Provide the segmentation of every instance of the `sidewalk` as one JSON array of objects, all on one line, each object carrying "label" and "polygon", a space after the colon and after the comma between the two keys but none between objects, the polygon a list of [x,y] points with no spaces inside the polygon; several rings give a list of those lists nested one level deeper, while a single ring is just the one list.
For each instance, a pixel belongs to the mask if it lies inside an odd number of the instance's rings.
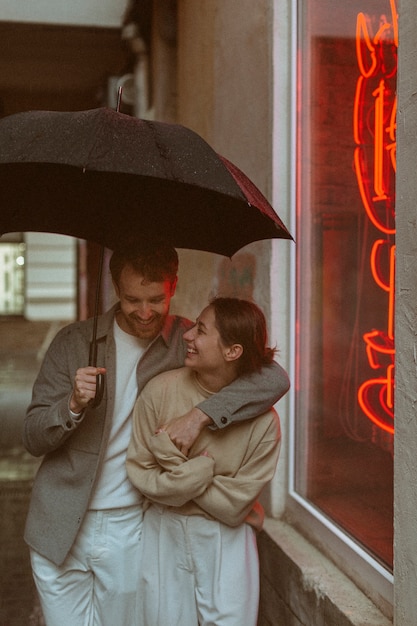
[{"label": "sidewalk", "polygon": [[0,561],[2,565],[0,572],[0,626],[43,626],[43,622],[37,610],[36,596],[30,568],[28,548],[23,540],[23,534],[33,477],[40,462],[25,451],[21,442],[21,431],[26,409],[30,401],[31,389],[45,351],[51,340],[62,324],[54,322],[31,322],[18,318],[0,318],[0,507]]}]

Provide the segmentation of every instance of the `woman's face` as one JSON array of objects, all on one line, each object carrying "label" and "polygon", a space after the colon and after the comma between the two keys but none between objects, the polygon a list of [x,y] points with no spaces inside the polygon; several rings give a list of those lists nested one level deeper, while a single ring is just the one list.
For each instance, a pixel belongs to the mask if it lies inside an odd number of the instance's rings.
[{"label": "woman's face", "polygon": [[187,344],[187,353],[185,361],[186,366],[201,374],[207,374],[218,371],[225,363],[224,353],[225,347],[221,341],[219,333],[215,325],[215,315],[213,307],[209,306],[202,311],[193,327],[184,334],[184,339]]}]

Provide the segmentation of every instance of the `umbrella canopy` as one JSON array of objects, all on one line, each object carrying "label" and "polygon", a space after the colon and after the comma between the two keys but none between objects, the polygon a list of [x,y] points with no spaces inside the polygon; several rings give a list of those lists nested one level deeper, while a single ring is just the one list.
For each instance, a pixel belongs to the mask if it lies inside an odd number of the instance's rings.
[{"label": "umbrella canopy", "polygon": [[111,249],[136,234],[163,237],[175,247],[202,250],[232,256],[239,248],[253,241],[274,238],[292,239],[291,235],[262,193],[237,167],[216,153],[198,134],[180,125],[141,120],[104,107],[80,112],[29,111],[0,119],[0,234],[16,231],[35,231],[65,234],[96,242]]}]

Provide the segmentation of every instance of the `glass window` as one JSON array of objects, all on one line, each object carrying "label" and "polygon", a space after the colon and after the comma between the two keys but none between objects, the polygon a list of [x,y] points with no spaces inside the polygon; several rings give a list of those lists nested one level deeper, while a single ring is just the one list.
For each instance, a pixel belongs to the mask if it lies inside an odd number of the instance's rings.
[{"label": "glass window", "polygon": [[297,131],[296,144],[297,198],[297,249],[295,441],[294,491],[388,570],[393,568],[393,471],[394,259],[395,237],[395,137],[397,42],[397,16],[394,0],[353,0],[343,3],[332,0],[299,0],[298,5]]},{"label": "glass window", "polygon": [[0,315],[23,315],[24,309],[24,275],[25,253],[25,247],[24,243],[2,243],[0,245]]}]

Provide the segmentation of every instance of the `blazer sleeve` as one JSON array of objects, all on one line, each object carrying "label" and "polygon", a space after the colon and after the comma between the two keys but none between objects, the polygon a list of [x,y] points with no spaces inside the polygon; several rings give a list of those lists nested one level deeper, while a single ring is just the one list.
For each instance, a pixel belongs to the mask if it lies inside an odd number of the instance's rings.
[{"label": "blazer sleeve", "polygon": [[71,437],[83,421],[86,411],[77,417],[69,411],[69,403],[73,387],[73,377],[75,373],[69,365],[68,351],[71,347],[67,338],[67,328],[57,334],[47,351],[32,390],[32,399],[27,411],[23,427],[23,442],[26,449],[34,456],[41,456],[57,449]]},{"label": "blazer sleeve", "polygon": [[264,413],[280,399],[290,388],[289,378],[285,370],[277,362],[263,367],[261,371],[240,377],[200,404],[196,405],[214,421],[214,427],[223,428],[234,422],[254,418]]}]

